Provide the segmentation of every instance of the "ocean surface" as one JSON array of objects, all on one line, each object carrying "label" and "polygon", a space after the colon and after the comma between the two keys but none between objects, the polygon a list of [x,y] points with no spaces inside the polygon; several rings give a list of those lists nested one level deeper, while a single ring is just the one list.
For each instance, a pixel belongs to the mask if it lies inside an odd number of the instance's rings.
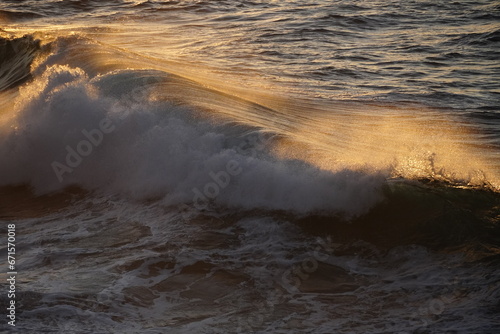
[{"label": "ocean surface", "polygon": [[[500,333],[500,2],[491,0],[311,1],[182,1],[2,0],[0,6],[0,237],[1,257],[0,275],[5,287],[0,294],[1,333],[323,333]],[[15,266],[8,266],[9,238],[15,232]],[[9,281],[15,270],[15,297],[8,294]],[[16,307],[14,327],[7,308],[14,299]]]}]

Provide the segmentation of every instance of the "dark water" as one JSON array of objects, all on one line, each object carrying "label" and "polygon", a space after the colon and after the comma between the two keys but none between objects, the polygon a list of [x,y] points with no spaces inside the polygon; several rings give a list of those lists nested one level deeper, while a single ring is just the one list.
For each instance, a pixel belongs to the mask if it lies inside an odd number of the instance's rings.
[{"label": "dark water", "polygon": [[[0,11],[0,218],[5,242],[9,224],[16,224],[16,328],[2,322],[4,332],[41,333],[496,333],[500,328],[499,282],[500,208],[500,64],[500,2],[490,1],[44,1],[2,1]],[[9,270],[6,262],[0,271],[6,280]],[[3,306],[11,301],[5,292],[0,297]]]}]

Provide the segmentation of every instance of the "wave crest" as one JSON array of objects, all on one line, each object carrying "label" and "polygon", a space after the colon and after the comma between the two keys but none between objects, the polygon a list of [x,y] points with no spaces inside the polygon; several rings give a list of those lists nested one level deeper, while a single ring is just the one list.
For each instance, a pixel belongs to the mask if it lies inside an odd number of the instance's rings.
[{"label": "wave crest", "polygon": [[[40,78],[22,88],[15,113],[2,132],[0,154],[5,158],[0,166],[0,185],[30,183],[39,194],[61,190],[70,185],[77,185],[86,189],[110,193],[118,193],[137,198],[161,198],[165,205],[177,205],[183,203],[202,210],[214,206],[248,209],[284,210],[301,213],[320,212],[337,212],[348,216],[362,214],[381,199],[380,188],[385,179],[383,175],[344,170],[335,173],[323,170],[300,160],[275,158],[270,150],[270,138],[255,128],[210,120],[194,109],[164,101],[149,100],[149,94],[136,94],[130,99],[130,80],[142,78],[142,71],[119,71],[91,78],[81,69],[57,65],[48,68]],[[111,94],[104,93],[110,85],[114,87]]]}]

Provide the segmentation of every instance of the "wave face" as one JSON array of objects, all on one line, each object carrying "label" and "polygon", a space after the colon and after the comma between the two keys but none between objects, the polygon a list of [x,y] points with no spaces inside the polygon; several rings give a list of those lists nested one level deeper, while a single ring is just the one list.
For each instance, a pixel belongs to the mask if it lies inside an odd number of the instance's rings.
[{"label": "wave face", "polygon": [[2,69],[0,73],[0,92],[16,86],[24,82],[30,78],[30,65],[34,58],[40,50],[38,42],[31,36],[27,36],[22,38],[17,38],[11,39],[0,37],[0,68]]},{"label": "wave face", "polygon": [[[442,3],[427,1],[398,2],[327,1],[46,1],[39,1],[35,10],[31,1],[3,1],[0,6],[0,222],[16,226],[18,254],[17,328],[26,333],[305,333],[389,333],[498,332],[500,209],[500,108],[498,104],[498,6],[487,1]],[[5,293],[0,303],[10,303]]]},{"label": "wave face", "polygon": [[[189,204],[205,208],[211,205],[236,208],[293,211],[300,213],[340,213],[354,216],[364,213],[381,199],[381,188],[386,178],[425,179],[465,186],[497,189],[498,182],[491,162],[471,150],[474,138],[472,132],[468,144],[458,140],[469,133],[455,126],[448,116],[429,111],[378,108],[377,117],[363,114],[359,105],[334,105],[340,112],[325,115],[325,107],[319,105],[309,111],[309,115],[301,117],[303,110],[299,102],[277,109],[271,102],[259,104],[206,87],[201,83],[161,70],[136,70],[115,68],[99,75],[108,66],[92,56],[82,59],[90,48],[99,48],[93,42],[78,38],[60,38],[52,42],[53,52],[33,70],[37,78],[18,89],[14,110],[6,115],[2,133],[1,153],[7,163],[1,165],[1,185],[30,184],[39,195],[76,185],[84,189],[121,194],[139,199],[162,198],[166,205]],[[130,66],[129,55],[101,48],[98,52],[113,53],[121,57],[115,61],[121,68]],[[74,66],[80,61],[83,68]]]},{"label": "wave face", "polygon": [[[203,209],[213,202],[218,205],[246,209],[265,209],[291,211],[306,213],[320,210],[345,212],[350,215],[363,213],[380,198],[376,190],[382,183],[384,177],[348,170],[332,173],[298,160],[275,159],[269,152],[267,142],[271,140],[254,128],[221,123],[217,124],[201,117],[188,107],[161,101],[151,102],[130,91],[130,85],[148,79],[170,85],[175,80],[162,73],[124,70],[90,78],[82,69],[56,65],[46,69],[39,78],[21,89],[15,117],[8,121],[8,130],[3,131],[1,153],[8,163],[1,166],[2,185],[29,184],[40,194],[61,190],[74,184],[85,189],[123,194],[138,198],[164,197],[164,204],[192,203]],[[102,94],[111,89],[111,94]],[[126,100],[133,95],[134,100]]]}]

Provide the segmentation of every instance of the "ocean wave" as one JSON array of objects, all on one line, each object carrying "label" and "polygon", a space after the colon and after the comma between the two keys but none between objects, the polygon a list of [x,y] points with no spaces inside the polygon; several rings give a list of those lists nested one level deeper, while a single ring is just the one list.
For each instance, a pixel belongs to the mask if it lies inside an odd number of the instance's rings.
[{"label": "ocean wave", "polygon": [[[86,189],[121,193],[137,198],[162,198],[166,204],[192,203],[196,208],[205,209],[214,203],[221,206],[306,212],[323,211],[343,212],[349,215],[362,213],[381,198],[376,188],[384,181],[381,176],[345,170],[337,173],[327,172],[303,162],[273,158],[263,143],[259,143],[263,151],[256,156],[251,135],[231,136],[231,125],[211,123],[189,108],[164,102],[154,103],[146,99],[126,100],[130,93],[130,82],[137,73],[133,71],[115,72],[90,79],[82,69],[59,65],[47,68],[41,77],[21,89],[15,116],[3,127],[0,151],[4,158],[1,166],[1,185],[26,183],[32,185],[38,194],[61,190],[70,185],[77,185]],[[102,95],[102,91],[113,84],[121,86],[120,99]],[[258,131],[248,127],[245,132]],[[157,78],[161,82],[169,79]]]},{"label": "ocean wave", "polygon": [[[20,332],[219,333],[267,333],[476,332],[498,332],[495,316],[499,298],[500,182],[500,148],[496,61],[497,26],[491,25],[497,5],[480,5],[466,1],[434,3],[430,0],[406,2],[271,1],[142,1],[40,0],[35,8],[40,17],[1,17],[7,62],[0,67],[8,87],[0,95],[0,218],[9,228],[9,243],[16,237],[16,264],[22,279],[16,293],[16,327]],[[12,12],[33,11],[33,1],[2,1],[0,9]],[[40,48],[30,52],[30,39]],[[2,304],[12,297],[2,294]]]},{"label": "ocean wave", "polygon": [[43,15],[30,10],[24,11],[1,10],[0,10],[0,22],[3,21],[18,21],[43,17]]},{"label": "ocean wave", "polygon": [[0,37],[0,92],[14,87],[24,82],[30,78],[30,66],[33,60],[40,52],[40,42],[32,36],[28,35],[20,38],[10,38]]},{"label": "ocean wave", "polygon": [[378,117],[364,113],[367,106],[356,104],[333,105],[316,110],[299,101],[284,104],[278,100],[256,98],[252,101],[240,98],[224,87],[207,87],[205,83],[171,73],[172,66],[99,44],[77,35],[50,39],[51,52],[33,66],[34,79],[19,88],[13,109],[5,115],[1,132],[0,153],[4,158],[0,166],[0,185],[30,184],[38,194],[60,191],[73,184],[88,190],[122,195],[138,199],[157,199],[170,206],[183,204],[200,211],[217,207],[282,211],[309,214],[324,213],[349,217],[362,215],[383,199],[382,189],[388,178],[429,179],[460,186],[497,189],[498,185],[491,167],[476,159],[457,138],[467,133],[446,128],[450,123],[440,114],[400,109],[397,115],[388,107],[369,106]]}]

